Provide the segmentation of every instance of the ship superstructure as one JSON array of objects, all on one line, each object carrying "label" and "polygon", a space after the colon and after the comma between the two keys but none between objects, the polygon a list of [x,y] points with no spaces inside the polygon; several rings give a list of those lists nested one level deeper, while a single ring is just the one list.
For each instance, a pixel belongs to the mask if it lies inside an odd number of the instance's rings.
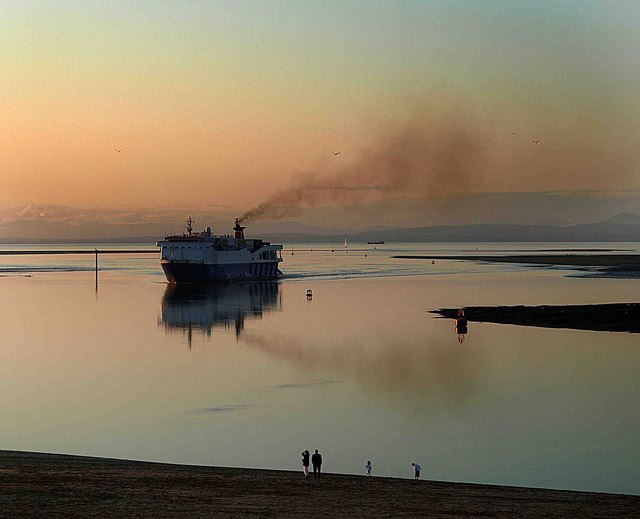
[{"label": "ship superstructure", "polygon": [[158,241],[157,245],[161,250],[161,265],[168,281],[172,283],[217,283],[231,281],[267,280],[276,279],[281,273],[277,265],[282,261],[281,253],[282,245],[277,245],[258,239],[245,239],[244,232],[245,228],[236,218],[233,235],[214,235],[210,227],[201,232],[193,232],[193,220],[188,218],[186,228],[186,232],[180,235],[167,235],[164,241]]}]

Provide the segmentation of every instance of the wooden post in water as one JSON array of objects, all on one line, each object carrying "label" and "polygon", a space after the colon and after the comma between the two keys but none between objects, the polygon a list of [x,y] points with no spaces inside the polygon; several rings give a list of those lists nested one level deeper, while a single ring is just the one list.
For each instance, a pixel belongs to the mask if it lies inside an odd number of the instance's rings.
[{"label": "wooden post in water", "polygon": [[95,289],[97,292],[98,288],[98,250],[96,247],[95,252]]}]

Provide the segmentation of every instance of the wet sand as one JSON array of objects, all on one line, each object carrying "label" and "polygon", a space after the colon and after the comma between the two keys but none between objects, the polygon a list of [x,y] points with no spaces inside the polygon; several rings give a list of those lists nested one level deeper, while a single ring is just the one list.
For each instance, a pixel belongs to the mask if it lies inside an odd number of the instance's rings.
[{"label": "wet sand", "polygon": [[305,480],[299,472],[176,465],[50,454],[0,451],[0,514],[4,517],[66,517],[75,516],[116,517],[346,517],[362,518],[369,517],[557,517],[604,518],[640,517],[640,496],[455,483],[327,474],[320,480]]},{"label": "wet sand", "polygon": [[[465,307],[465,316],[468,321],[497,323],[539,327],[618,332],[640,333],[640,303],[618,303],[612,304],[544,306],[503,306],[481,307]],[[444,308],[429,311],[443,318],[456,319],[459,308]]]},{"label": "wet sand", "polygon": [[391,257],[398,259],[452,260],[487,262],[495,262],[537,265],[558,265],[592,267],[612,267],[640,269],[640,254],[548,254],[542,255],[538,254],[522,255],[470,255],[453,255],[449,256],[439,255],[397,255]]}]

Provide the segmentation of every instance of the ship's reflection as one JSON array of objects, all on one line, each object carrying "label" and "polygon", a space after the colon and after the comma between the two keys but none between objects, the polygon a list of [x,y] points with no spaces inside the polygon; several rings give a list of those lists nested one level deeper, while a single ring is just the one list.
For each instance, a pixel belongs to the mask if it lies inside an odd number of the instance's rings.
[{"label": "ship's reflection", "polygon": [[168,285],[162,298],[162,316],[159,324],[163,324],[166,332],[181,331],[186,334],[190,349],[194,333],[210,337],[213,329],[220,328],[227,330],[233,328],[237,338],[241,335],[246,319],[261,319],[264,313],[282,310],[281,294],[277,282],[263,282],[259,283],[233,284],[199,286],[181,285]]}]

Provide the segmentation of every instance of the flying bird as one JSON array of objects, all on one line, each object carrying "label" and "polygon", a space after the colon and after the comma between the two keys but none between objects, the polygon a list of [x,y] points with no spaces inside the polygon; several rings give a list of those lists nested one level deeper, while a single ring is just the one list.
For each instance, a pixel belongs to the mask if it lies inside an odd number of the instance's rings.
[{"label": "flying bird", "polygon": [[115,151],[120,153],[122,150],[120,149],[116,149]]},{"label": "flying bird", "polygon": [[532,140],[532,141],[534,144],[538,144],[540,141],[540,139],[536,140]]},{"label": "flying bird", "polygon": [[333,155],[336,156],[342,153],[340,152],[334,152]]},{"label": "flying bird", "polygon": [[511,135],[516,135],[516,132],[512,132]]}]

